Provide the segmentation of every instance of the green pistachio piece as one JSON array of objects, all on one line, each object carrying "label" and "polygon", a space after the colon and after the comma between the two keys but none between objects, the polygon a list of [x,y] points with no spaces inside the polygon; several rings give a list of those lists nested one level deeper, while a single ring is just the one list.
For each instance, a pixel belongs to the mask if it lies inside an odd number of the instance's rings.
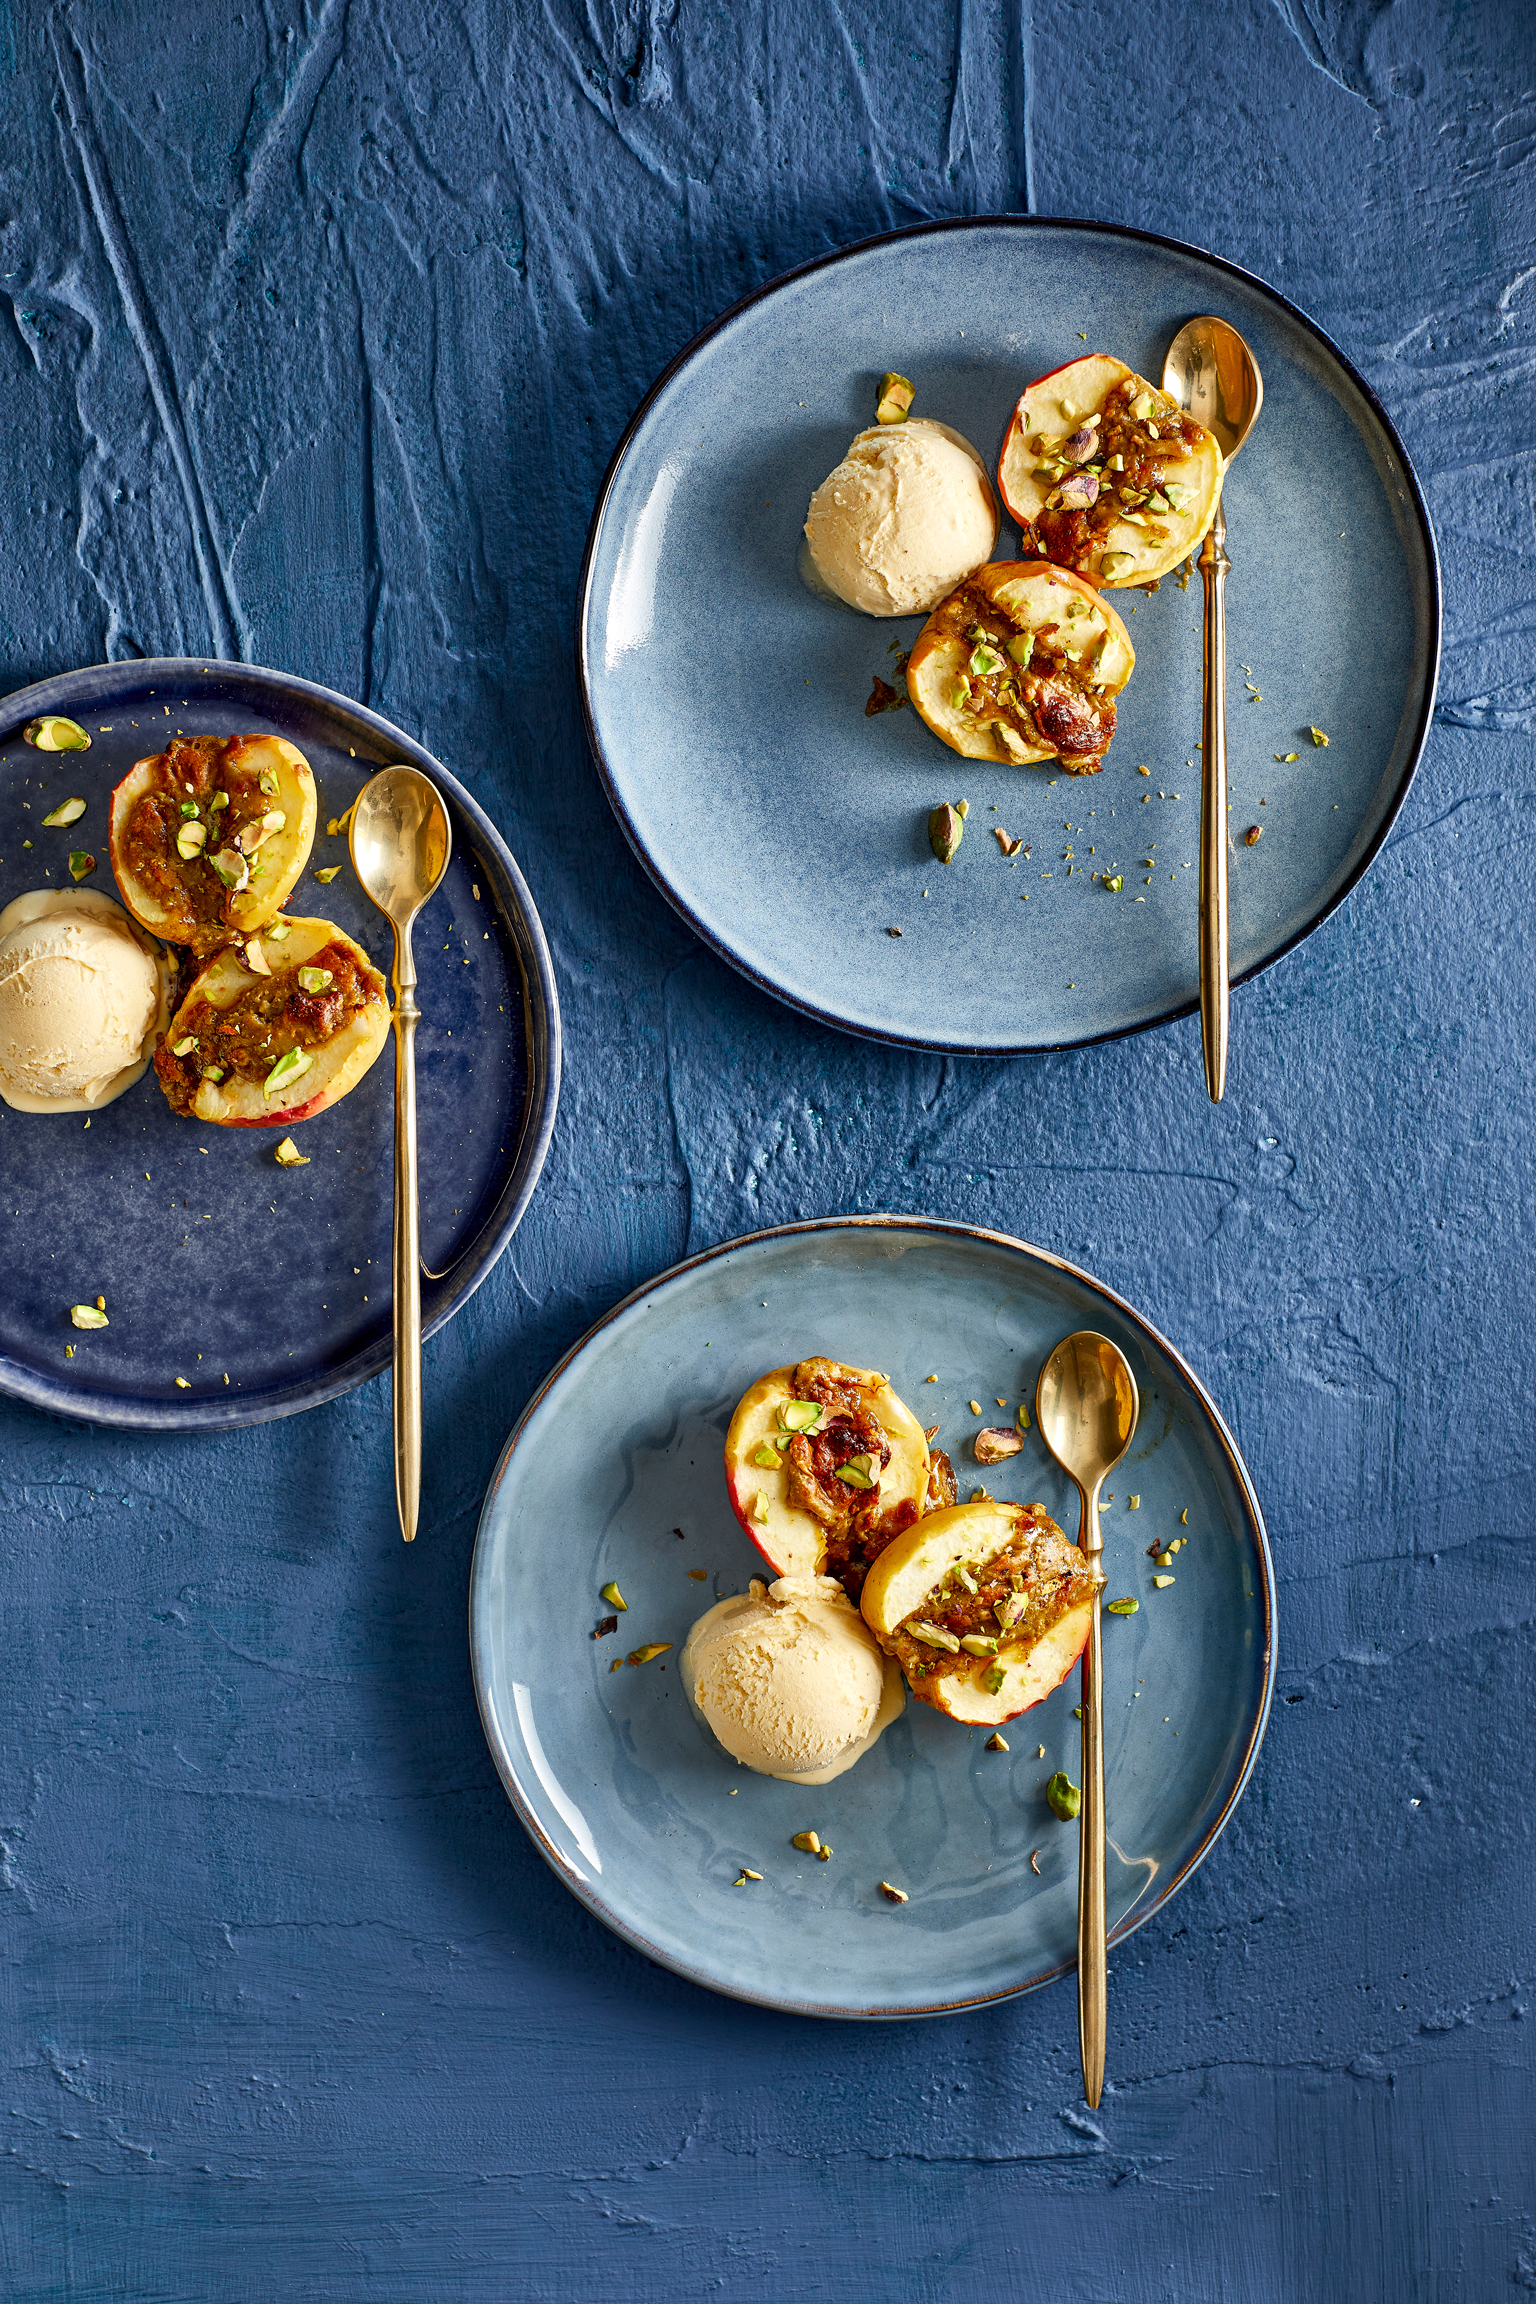
[{"label": "green pistachio piece", "polygon": [[208,804],[210,814],[215,813],[229,806],[229,795],[222,791],[214,794]]},{"label": "green pistachio piece", "polygon": [[627,1612],[627,1605],[615,1581],[611,1581],[600,1588],[600,1598],[611,1607],[621,1612]]},{"label": "green pistachio piece", "polygon": [[982,1635],[965,1635],[960,1638],[960,1648],[969,1655],[982,1658],[994,1656],[998,1653],[998,1641]]},{"label": "green pistachio piece", "polygon": [[263,795],[274,798],[279,794],[280,786],[277,771],[269,766],[260,770],[258,780],[259,788]]},{"label": "green pistachio piece", "polygon": [[809,1830],[793,1834],[791,1843],[794,1847],[806,1853],[819,1854],[822,1846],[819,1836],[815,1831]]},{"label": "green pistachio piece", "polygon": [[76,1304],[70,1308],[70,1320],[77,1329],[97,1330],[106,1328],[110,1323],[104,1310],[94,1305]]},{"label": "green pistachio piece", "polygon": [[878,1476],[874,1469],[872,1457],[866,1453],[855,1457],[837,1470],[836,1478],[854,1489],[865,1491],[872,1490],[878,1485]]},{"label": "green pistachio piece", "polygon": [[905,1628],[910,1637],[926,1645],[952,1653],[960,1653],[961,1641],[945,1628],[923,1620],[913,1620]]},{"label": "green pistachio piece", "polygon": [[76,822],[85,814],[87,803],[83,798],[71,797],[43,817],[42,824],[49,828],[63,828]]},{"label": "green pistachio piece", "polygon": [[1308,730],[1315,748],[1326,748],[1330,741],[1328,735],[1316,726],[1311,726]]},{"label": "green pistachio piece", "polygon": [[[1006,1675],[1003,1667],[999,1664],[994,1664],[980,1675],[981,1684],[988,1694],[998,1694],[1002,1689]],[[1001,1749],[1007,1749],[1005,1744]]]},{"label": "green pistachio piece", "polygon": [[1110,892],[1118,893],[1123,890],[1124,882],[1123,873],[1112,876],[1104,875],[1101,885]]},{"label": "green pistachio piece", "polygon": [[274,1156],[278,1164],[288,1168],[310,1164],[310,1158],[300,1153],[291,1137],[285,1137],[276,1148]]},{"label": "green pistachio piece", "polygon": [[227,888],[237,892],[249,884],[250,873],[247,860],[236,848],[226,846],[215,853],[208,859],[217,875]]},{"label": "green pistachio piece", "polygon": [[267,941],[284,942],[291,932],[291,923],[279,916],[264,931]]},{"label": "green pistachio piece", "polygon": [[779,1422],[790,1433],[810,1433],[818,1430],[824,1419],[825,1410],[820,1402],[797,1399],[792,1399],[782,1404],[779,1410]]},{"label": "green pistachio piece", "polygon": [[992,677],[1003,669],[1003,658],[996,649],[984,642],[974,647],[969,660],[969,671],[977,677]]},{"label": "green pistachio piece", "polygon": [[1081,1806],[1081,1790],[1071,1783],[1066,1774],[1058,1770],[1049,1780],[1046,1791],[1047,1800],[1054,1814],[1063,1822],[1070,1821],[1078,1816]]},{"label": "green pistachio piece", "polygon": [[1139,1612],[1139,1601],[1134,1597],[1125,1597],[1105,1604],[1107,1612],[1127,1617]]},{"label": "green pistachio piece", "polygon": [[181,824],[176,837],[176,845],[179,856],[186,861],[193,861],[203,852],[207,837],[207,827],[201,821],[191,820]]},{"label": "green pistachio piece", "polygon": [[[648,1663],[669,1650],[672,1646],[672,1642],[653,1642],[642,1646],[629,1653],[627,1660],[630,1665],[643,1665]],[[761,1878],[760,1874],[748,1873],[748,1878]]]},{"label": "green pistachio piece", "polygon": [[179,1058],[185,1056],[193,1051],[197,1044],[195,1036],[189,1034],[184,1036],[175,1043],[172,1050],[173,1055]]},{"label": "green pistachio piece", "polygon": [[928,819],[928,833],[931,848],[937,860],[946,865],[952,861],[962,840],[964,827],[962,818],[956,808],[947,803],[932,810]]},{"label": "green pistachio piece", "polygon": [[278,1058],[272,1067],[263,1086],[264,1099],[269,1099],[283,1090],[313,1067],[313,1057],[301,1049],[293,1049]]},{"label": "green pistachio piece", "polygon": [[45,715],[27,724],[23,731],[24,740],[35,748],[48,752],[74,751],[88,749],[91,743],[90,735],[73,719],[56,715]]},{"label": "green pistachio piece", "polygon": [[78,883],[90,876],[97,869],[97,861],[93,853],[81,849],[69,852],[68,865],[72,878]]},{"label": "green pistachio piece", "polygon": [[1034,635],[1028,632],[1015,634],[1007,644],[1008,655],[1021,667],[1027,666],[1031,660],[1034,644]]},{"label": "green pistachio piece", "polygon": [[781,1460],[778,1452],[771,1442],[766,1443],[755,1451],[751,1459],[752,1463],[759,1468],[768,1469],[776,1469]]},{"label": "green pistachio piece", "polygon": [[881,378],[876,414],[877,422],[884,425],[902,422],[910,411],[915,395],[913,386],[910,381],[896,373],[887,373]]},{"label": "green pistachio piece", "polygon": [[307,993],[316,994],[324,991],[335,980],[332,971],[311,966],[302,966],[296,971],[299,984]]},{"label": "green pistachio piece", "polygon": [[317,870],[315,876],[318,883],[329,884],[338,874],[342,867],[334,866],[328,868]]},{"label": "green pistachio piece", "polygon": [[223,1066],[211,1065],[203,1068],[200,1078],[214,1084],[221,1082],[226,1075]]},{"label": "green pistachio piece", "polygon": [[198,803],[194,800],[188,800],[180,803],[179,810],[180,816],[184,819],[196,818],[199,814]]},{"label": "green pistachio piece", "polygon": [[1104,552],[1101,561],[1101,573],[1107,581],[1112,581],[1130,572],[1134,566],[1134,555],[1125,551]]}]

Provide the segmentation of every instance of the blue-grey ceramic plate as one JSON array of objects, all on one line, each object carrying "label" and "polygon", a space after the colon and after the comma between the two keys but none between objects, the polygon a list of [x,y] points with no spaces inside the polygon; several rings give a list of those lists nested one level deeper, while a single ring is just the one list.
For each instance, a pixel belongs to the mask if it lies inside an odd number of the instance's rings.
[{"label": "blue-grey ceramic plate", "polygon": [[[1202,586],[1116,595],[1138,654],[1105,772],[1090,779],[960,760],[906,709],[866,718],[872,681],[918,633],[922,619],[877,622],[808,594],[796,570],[808,497],[872,415],[880,372],[896,367],[917,385],[916,413],[937,416],[971,437],[993,469],[1016,397],[1027,382],[1091,348],[1115,353],[1155,380],[1177,327],[1204,310],[1227,315],[1254,348],[1266,386],[1261,421],[1228,478],[1232,978],[1240,981],[1291,948],[1341,900],[1372,859],[1403,799],[1430,722],[1439,651],[1439,578],[1428,512],[1392,426],[1364,381],[1314,324],[1248,273],[1179,244],[1101,225],[1012,217],[923,226],[851,248],[772,283],[708,328],[661,377],[623,438],[600,497],[588,546],[578,637],[590,737],[619,820],[646,870],[696,932],[750,978],[811,1016],[875,1038],[951,1051],[1002,1054],[1082,1044],[1195,1009]],[[933,860],[925,820],[938,801],[969,799],[966,840],[950,868]],[[1010,864],[989,834],[997,824],[1029,848]],[[1017,556],[1018,535],[1006,518],[996,557]],[[1093,876],[1124,874],[1116,896]]]},{"label": "blue-grey ceramic plate", "polygon": [[[734,1764],[689,1707],[675,1664],[690,1621],[764,1568],[727,1504],[721,1453],[734,1402],[761,1372],[816,1352],[882,1368],[953,1453],[963,1496],[975,1479],[1014,1501],[1039,1499],[1076,1534],[1074,1494],[1031,1430],[1021,1455],[983,1475],[974,1469],[968,1435],[1031,1400],[1041,1361],[1066,1332],[1092,1325],[1123,1347],[1141,1390],[1141,1423],[1104,1520],[1110,1597],[1137,1596],[1137,1615],[1105,1618],[1108,1917],[1117,1938],[1151,1916],[1204,1856],[1242,1791],[1265,1726],[1274,1670],[1272,1569],[1259,1505],[1229,1433],[1196,1376],[1127,1303],[1059,1259],[1000,1235],[916,1218],[864,1216],[789,1227],[745,1238],[685,1263],[621,1304],[565,1358],[527,1409],[504,1450],[482,1513],[472,1573],[470,1639],[482,1718],[503,1782],[529,1833],[558,1876],[598,1917],[652,1958],[719,1991],[800,2013],[870,2018],[938,2013],[1026,1990],[1064,1972],[1076,1957],[1076,1829],[1054,1819],[1043,1792],[1057,1766],[1079,1781],[1076,1677],[1006,1729],[1009,1751],[914,1702],[853,1771],[817,1791],[761,1777]],[[1148,1543],[1183,1538],[1172,1587],[1154,1590]],[[629,1603],[618,1634],[593,1639],[610,1578]],[[836,1852],[826,1864],[795,1851],[791,1836],[812,1827]],[[625,1652],[663,1639],[673,1646],[659,1662],[628,1667]],[[880,1893],[882,1878],[908,1892],[899,1908]],[[744,1865],[762,1882],[732,1885]]]},{"label": "blue-grey ceramic plate", "polygon": [[[70,1416],[143,1429],[207,1429],[269,1420],[333,1397],[386,1368],[391,1354],[393,1066],[388,1049],[352,1094],[296,1131],[309,1166],[285,1171],[273,1159],[279,1132],[211,1128],[173,1117],[152,1073],[101,1113],[34,1117],[0,1106],[5,1195],[0,1210],[0,1391]],[[272,731],[296,742],[317,774],[320,816],[312,856],[286,908],[335,919],[390,974],[393,934],[355,882],[344,839],[325,832],[379,765],[402,760],[428,772],[446,798],[454,834],[451,869],[414,933],[423,1019],[417,1035],[422,1258],[442,1278],[423,1281],[423,1325],[428,1334],[451,1317],[500,1257],[534,1190],[553,1125],[560,1073],[559,1010],[544,932],[517,864],[483,810],[429,752],[379,716],[323,688],[276,671],[229,663],[165,658],[93,667],[39,682],[0,703],[0,905],[28,888],[68,884],[67,851],[84,846],[99,858],[88,886],[115,894],[106,840],[109,792],[131,764],[177,728],[189,734]],[[24,744],[21,728],[45,711],[76,717],[93,735],[89,752],[47,756]],[[84,1335],[70,1328],[66,1307],[101,1294],[108,1298],[109,1329]],[[87,815],[67,831],[41,829],[40,816],[72,794],[87,798]],[[324,887],[314,874],[334,864],[343,869]]]}]

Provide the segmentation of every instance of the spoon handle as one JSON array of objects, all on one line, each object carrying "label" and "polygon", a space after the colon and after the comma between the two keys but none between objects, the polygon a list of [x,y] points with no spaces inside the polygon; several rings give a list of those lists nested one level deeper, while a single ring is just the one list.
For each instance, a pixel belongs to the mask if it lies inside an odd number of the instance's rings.
[{"label": "spoon handle", "polygon": [[[1078,2005],[1081,2065],[1085,2100],[1091,2109],[1099,2106],[1104,2077],[1107,2031],[1106,1862],[1100,1594],[1094,1590],[1091,1630],[1081,1661],[1081,1758],[1082,1792],[1080,1814],[1078,1935]],[[1084,1491],[1081,1547],[1096,1574],[1102,1557],[1097,1484],[1091,1492]]]},{"label": "spoon handle", "polygon": [[1200,554],[1205,593],[1202,733],[1203,753],[1199,904],[1200,997],[1206,1082],[1211,1101],[1220,1101],[1224,1092],[1228,1045],[1229,994],[1228,847],[1227,802],[1225,579],[1231,564],[1226,553],[1224,513],[1219,498],[1215,517]]},{"label": "spoon handle", "polygon": [[395,971],[396,1111],[394,1180],[393,1269],[393,1411],[396,1497],[402,1537],[408,1543],[415,1539],[419,1511],[422,1403],[416,1095],[414,1041],[420,1014],[416,998],[416,977],[408,927],[397,930]]}]

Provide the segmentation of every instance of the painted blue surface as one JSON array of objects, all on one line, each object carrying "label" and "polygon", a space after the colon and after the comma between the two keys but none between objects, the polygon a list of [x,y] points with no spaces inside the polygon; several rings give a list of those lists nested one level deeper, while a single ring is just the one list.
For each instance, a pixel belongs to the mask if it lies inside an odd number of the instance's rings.
[{"label": "painted blue surface", "polygon": [[[554,950],[566,1027],[567,1081],[546,1175],[506,1259],[429,1348],[423,1535],[398,1543],[384,1381],[305,1416],[216,1438],[126,1438],[0,1408],[5,1604],[0,1704],[1,2292],[17,2299],[682,2299],[1080,2297],[1094,2304],[1291,2304],[1298,2298],[1488,2304],[1536,2281],[1531,1893],[1530,1138],[1531,478],[1536,136],[1522,11],[1438,0],[1249,0],[1220,20],[1158,5],[839,8],[830,0],[482,8],[64,9],[13,0],[0,34],[0,362],[7,414],[0,638],[3,689],[101,657],[227,649],[355,695],[419,738],[487,806],[523,865]],[[650,381],[709,318],[792,263],[923,216],[1027,209],[1149,227],[1221,251],[1313,311],[1380,393],[1426,486],[1446,574],[1447,634],[1437,725],[1401,820],[1362,886],[1307,945],[1237,995],[1228,1100],[1207,1106],[1193,1022],[1063,1058],[963,1063],[884,1050],[805,1023],[707,956],[636,872],[584,748],[572,657],[581,544],[607,459]],[[1071,1987],[917,2028],[792,2020],[699,1992],[623,1947],[553,1881],[503,1794],[477,1720],[464,1626],[479,1502],[508,1428],[549,1367],[602,1310],[686,1252],[795,1215],[885,1206],[996,1224],[1081,1262],[1146,1311],[1208,1384],[1251,1466],[1276,1553],[1283,1649],[1274,1715],[1250,1791],[1199,1874],[1111,1963],[1112,2091],[1091,2120],[1079,2100]]]},{"label": "painted blue surface", "polygon": [[[1084,1276],[996,1237],[888,1219],[779,1231],[688,1263],[601,1324],[514,1431],[487,1498],[471,1576],[471,1640],[481,1712],[508,1792],[561,1879],[630,1942],[684,1976],[792,2013],[872,2018],[951,2012],[1052,1980],[1076,1959],[1077,1847],[1046,1806],[1045,1786],[1058,1767],[1081,1780],[1077,1674],[1007,1727],[1006,1760],[986,1739],[912,1699],[871,1752],[832,1785],[810,1788],[757,1776],[730,1760],[686,1699],[675,1667],[691,1622],[771,1570],[722,1503],[724,1436],[737,1401],[761,1375],[825,1344],[854,1366],[879,1365],[951,1454],[962,1499],[980,1482],[1003,1501],[1042,1502],[1075,1538],[1078,1495],[1031,1425],[1019,1455],[983,1472],[969,1443],[985,1414],[1010,1423],[1061,1336],[1091,1326],[1128,1356],[1140,1398],[1139,1426],[1104,1504],[1106,1597],[1143,1601],[1134,1617],[1105,1616],[1106,1909],[1112,1941],[1150,1920],[1214,1843],[1246,1780],[1263,1733],[1274,1677],[1274,1577],[1259,1508],[1222,1422],[1167,1342]],[[1147,1539],[1183,1545],[1171,1583],[1155,1589]],[[596,1635],[610,1578],[628,1604],[613,1633]],[[572,1460],[571,1430],[609,1432],[613,1445]],[[672,1652],[632,1671],[617,1659],[661,1639]],[[812,1827],[835,1854],[824,1863],[790,1845]],[[879,1883],[888,1878],[907,1893],[898,1918]],[[749,1899],[738,1893],[744,1864],[762,1876]]]},{"label": "painted blue surface", "polygon": [[[912,713],[867,715],[871,682],[917,641],[924,618],[864,618],[801,581],[802,525],[810,495],[872,418],[880,373],[896,361],[918,386],[914,409],[959,429],[993,473],[1021,388],[1089,349],[1111,351],[1153,379],[1185,319],[1216,308],[1245,335],[1265,383],[1260,421],[1222,490],[1238,567],[1228,612],[1232,828],[1260,827],[1262,844],[1233,843],[1230,907],[1233,981],[1284,953],[1345,895],[1391,828],[1430,724],[1439,647],[1439,579],[1423,501],[1391,429],[1346,361],[1275,294],[1227,266],[1153,239],[1081,224],[998,219],[920,227],[802,271],[705,334],[645,406],[600,501],[581,604],[582,673],[593,740],[615,807],[638,855],[688,923],[746,975],[812,1016],[913,1046],[975,1054],[1032,1052],[1085,1043],[1198,1007],[1197,865],[1203,592],[1200,582],[1114,596],[1137,656],[1102,772],[1090,778],[957,758]],[[948,869],[936,864],[926,830],[934,806],[965,797],[970,837]],[[1005,516],[993,559],[1019,558],[1017,527]],[[1024,846],[1009,858],[988,840],[997,828]],[[1100,876],[1125,881],[1112,903]]]},{"label": "painted blue surface", "polygon": [[[172,1114],[152,1073],[100,1113],[37,1117],[0,1108],[0,1166],[8,1188],[0,1219],[0,1387],[35,1405],[147,1430],[216,1430],[305,1409],[377,1374],[392,1358],[393,1043],[349,1097],[302,1128],[308,1170],[276,1170],[278,1132],[192,1126]],[[428,752],[381,719],[320,688],[268,670],[162,660],[93,667],[42,683],[0,704],[0,864],[8,889],[65,884],[70,843],[93,841],[96,866],[86,885],[118,895],[105,836],[114,784],[171,733],[277,733],[300,747],[317,780],[316,844],[284,910],[336,921],[391,978],[394,934],[355,880],[340,824],[370,774],[402,757],[435,779],[449,809],[453,851],[443,885],[414,930],[422,1021],[417,1030],[418,1157],[422,1179],[423,1330],[442,1326],[490,1270],[527,1207],[552,1135],[559,1085],[559,1016],[546,939],[514,858],[481,808]],[[88,751],[50,760],[25,743],[19,731],[46,711],[77,717],[93,734]],[[88,802],[73,831],[26,837],[64,792]],[[69,1303],[108,1298],[109,1329],[84,1340],[67,1322]]]}]

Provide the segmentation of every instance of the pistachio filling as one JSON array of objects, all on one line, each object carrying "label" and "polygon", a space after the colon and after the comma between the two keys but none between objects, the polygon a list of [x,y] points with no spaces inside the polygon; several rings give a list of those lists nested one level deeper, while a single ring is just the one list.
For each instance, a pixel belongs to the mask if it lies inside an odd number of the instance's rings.
[{"label": "pistachio filling", "polygon": [[958,1565],[926,1596],[920,1609],[899,1625],[887,1644],[913,1685],[933,1675],[978,1677],[990,1694],[1001,1690],[1010,1650],[1027,1651],[1068,1611],[1082,1602],[1104,1579],[1095,1578],[1084,1557],[1039,1504],[1021,1508],[1008,1542],[984,1561]]},{"label": "pistachio filling", "polygon": [[279,774],[271,764],[250,765],[247,739],[203,736],[174,740],[154,762],[152,785],[133,809],[125,831],[123,860],[129,872],[171,919],[171,935],[206,941],[208,932],[231,924],[230,899],[258,881],[265,867],[259,851],[287,825],[287,811],[272,805],[280,790]]},{"label": "pistachio filling", "polygon": [[[358,1010],[383,997],[383,981],[366,961],[336,940],[314,957],[320,965],[302,970],[275,968],[264,958],[264,972],[229,1005],[221,1008],[206,999],[193,1000],[178,1020],[181,1029],[174,1043],[163,1041],[153,1061],[173,1110],[190,1113],[201,1080],[223,1081],[230,1074],[260,1085],[267,1100],[289,1087],[312,1068],[315,1052],[330,1042]],[[326,978],[320,991],[307,990],[302,980],[305,973]]]},{"label": "pistachio filling", "polygon": [[1100,409],[1062,439],[1032,433],[1025,446],[1035,457],[1034,476],[1048,494],[1033,524],[1041,555],[1060,565],[1116,582],[1133,571],[1136,555],[1123,549],[1107,550],[1107,538],[1118,523],[1132,526],[1151,546],[1166,543],[1172,535],[1171,520],[1187,512],[1196,499],[1192,479],[1178,473],[1205,437],[1204,430],[1164,396],[1132,376],[1114,388]]},{"label": "pistachio filling", "polygon": [[[932,618],[940,636],[953,642],[961,665],[948,697],[951,709],[990,728],[1006,756],[1022,760],[1031,754],[1054,754],[1068,773],[1094,773],[1100,768],[1116,726],[1116,707],[1100,674],[1111,633],[1103,611],[1075,588],[1064,586],[1060,617],[1047,624],[1026,630],[1014,622],[1005,606],[968,579],[939,606]],[[930,839],[939,854],[930,819]]]}]

